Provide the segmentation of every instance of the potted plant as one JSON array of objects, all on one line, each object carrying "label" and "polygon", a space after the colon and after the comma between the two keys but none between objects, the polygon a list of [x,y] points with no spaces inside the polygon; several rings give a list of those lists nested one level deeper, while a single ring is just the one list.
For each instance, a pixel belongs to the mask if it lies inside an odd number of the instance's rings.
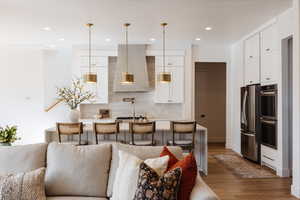
[{"label": "potted plant", "polygon": [[85,101],[89,101],[93,99],[95,97],[93,93],[89,91],[85,91],[84,86],[84,84],[81,79],[77,78],[78,79],[73,79],[72,82],[71,87],[67,87],[57,88],[58,101],[60,101],[65,102],[68,107],[71,109],[70,116],[69,115],[71,122],[77,122],[79,121],[80,113],[78,109],[79,104]]},{"label": "potted plant", "polygon": [[1,127],[0,128],[0,146],[11,146],[11,144],[17,140],[21,139],[17,137],[17,127],[15,126],[6,126],[5,128]]}]

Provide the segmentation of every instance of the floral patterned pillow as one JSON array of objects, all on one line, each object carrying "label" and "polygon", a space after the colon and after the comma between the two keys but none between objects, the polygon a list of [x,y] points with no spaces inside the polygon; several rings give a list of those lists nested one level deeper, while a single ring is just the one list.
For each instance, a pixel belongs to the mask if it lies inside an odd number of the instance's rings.
[{"label": "floral patterned pillow", "polygon": [[182,171],[179,167],[173,170],[169,171],[162,176],[161,177],[152,169],[144,163],[140,164],[140,169],[138,182],[138,186],[133,200],[177,200],[177,193],[179,188]]}]

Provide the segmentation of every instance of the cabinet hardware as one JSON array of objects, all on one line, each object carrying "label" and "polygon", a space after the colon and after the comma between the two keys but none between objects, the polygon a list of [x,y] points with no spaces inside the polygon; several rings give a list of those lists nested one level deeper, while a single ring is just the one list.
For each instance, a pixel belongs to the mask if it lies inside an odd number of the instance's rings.
[{"label": "cabinet hardware", "polygon": [[249,58],[253,58],[253,56],[249,56]]},{"label": "cabinet hardware", "polygon": [[172,65],[172,63],[168,63],[168,65]]},{"label": "cabinet hardware", "polygon": [[266,78],[266,80],[270,80],[270,78]]},{"label": "cabinet hardware", "polygon": [[266,51],[270,51],[270,48],[267,48]]}]

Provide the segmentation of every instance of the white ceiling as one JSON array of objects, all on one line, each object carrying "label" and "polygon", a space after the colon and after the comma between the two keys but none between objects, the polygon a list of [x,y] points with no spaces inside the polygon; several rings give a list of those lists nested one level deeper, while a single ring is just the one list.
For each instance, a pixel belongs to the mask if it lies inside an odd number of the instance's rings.
[{"label": "white ceiling", "polygon": [[[167,33],[167,38],[169,42],[207,43],[208,44],[229,44],[239,39],[246,34],[286,9],[292,6],[292,0],[0,0],[0,43],[23,44],[36,44],[47,45],[52,44],[59,45],[82,44],[87,43],[87,28],[83,25],[87,22],[93,22],[95,25],[93,35],[95,44],[107,44],[105,38],[111,38],[111,44],[115,44],[123,41],[124,35],[122,24],[126,22],[131,22],[130,33],[130,41],[141,43],[148,43],[150,38],[156,38],[158,43],[161,38],[160,22],[168,22]],[[205,26],[213,26],[213,31],[204,31]],[[42,31],[42,27],[52,27],[52,31]],[[200,42],[194,39],[198,37],[202,38]],[[59,41],[60,38],[65,38],[65,41]]]}]

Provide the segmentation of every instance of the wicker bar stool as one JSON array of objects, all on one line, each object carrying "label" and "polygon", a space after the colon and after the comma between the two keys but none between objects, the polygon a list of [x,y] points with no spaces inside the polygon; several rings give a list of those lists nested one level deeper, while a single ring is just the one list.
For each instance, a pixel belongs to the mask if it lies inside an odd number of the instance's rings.
[{"label": "wicker bar stool", "polygon": [[100,143],[99,142],[98,139],[98,135],[115,135],[115,139],[116,143],[118,141],[119,127],[119,122],[112,122],[110,123],[93,123],[93,130],[95,134],[96,144]]},{"label": "wicker bar stool", "polygon": [[[196,126],[196,122],[194,121],[171,121],[171,125],[172,139],[171,141],[168,141],[168,145],[179,146],[184,150],[188,150],[190,152],[194,151],[195,141]],[[179,137],[183,135],[191,135],[193,139],[189,140],[180,140],[182,139],[177,140],[175,139],[176,137],[177,134]]]},{"label": "wicker bar stool", "polygon": [[79,122],[81,123],[56,123],[56,128],[59,138],[59,143],[62,143],[61,136],[62,135],[72,136],[73,138],[73,135],[78,135],[79,137],[79,141],[65,142],[63,142],[67,144],[78,145],[87,145],[88,143],[87,141],[83,141],[81,138],[81,136],[83,133],[83,123]]},{"label": "wicker bar stool", "polygon": [[[156,130],[155,122],[154,121],[152,122],[130,122],[129,125],[129,130],[131,134],[131,145],[144,146],[154,146],[156,143],[154,139],[154,135]],[[145,136],[143,135],[148,135],[151,134],[151,141],[144,140],[138,141],[135,140],[135,135],[140,135]]]}]

